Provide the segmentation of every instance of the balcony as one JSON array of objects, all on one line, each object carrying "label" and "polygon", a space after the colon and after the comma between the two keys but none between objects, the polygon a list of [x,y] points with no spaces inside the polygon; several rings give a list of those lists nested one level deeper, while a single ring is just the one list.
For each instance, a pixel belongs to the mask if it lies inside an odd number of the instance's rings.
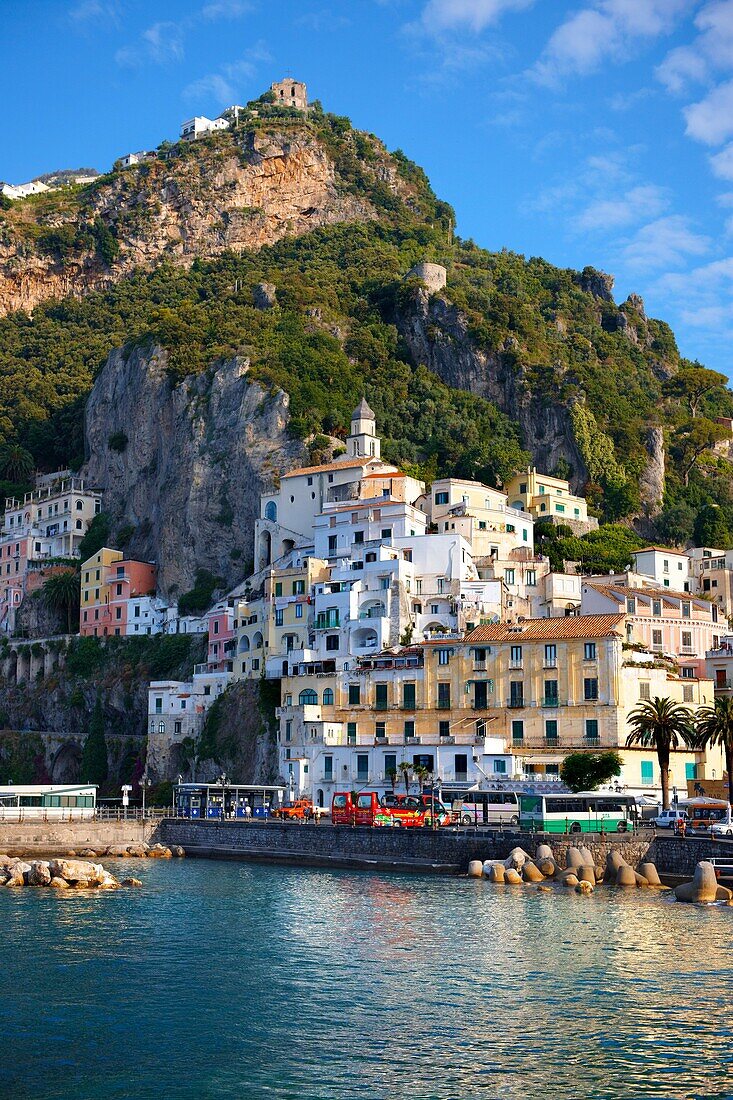
[{"label": "balcony", "polygon": [[389,704],[387,700],[377,700],[374,705],[373,709],[376,711],[380,711],[384,712],[389,710]]},{"label": "balcony", "polygon": [[[437,702],[437,709],[442,710],[451,710],[451,703],[450,699],[441,699],[439,698]],[[413,707],[408,709],[414,709]]]},{"label": "balcony", "polygon": [[508,700],[506,704],[507,708],[512,709],[523,709],[526,705],[525,701],[523,697],[513,697]]},{"label": "balcony", "polygon": [[316,615],[315,629],[319,630],[339,628],[340,626],[340,617],[338,614],[334,615],[321,614]]},{"label": "balcony", "polygon": [[522,658],[517,660],[509,660],[509,670],[523,670],[523,662]]},{"label": "balcony", "polygon": [[547,696],[541,700],[541,706],[549,708],[558,708],[561,704],[559,698],[556,696]]},{"label": "balcony", "polygon": [[487,669],[487,661],[475,661],[473,667],[473,672],[485,672]]},{"label": "balcony", "polygon": [[374,742],[375,746],[380,746],[390,744],[388,736],[375,736]]},{"label": "balcony", "polygon": [[491,705],[488,700],[478,701],[474,700],[472,704],[472,710],[485,710],[489,709]]},{"label": "balcony", "polygon": [[404,745],[412,745],[421,744],[422,740],[420,736],[404,736]]},{"label": "balcony", "polygon": [[601,743],[600,736],[587,736],[587,735],[583,737],[583,745],[589,747],[599,747]]},{"label": "balcony", "polygon": [[542,666],[546,669],[558,668],[558,661],[556,657],[554,658],[545,658]]},{"label": "balcony", "polygon": [[559,737],[545,737],[543,740],[543,745],[544,747],[553,749],[559,747],[561,743]]},{"label": "balcony", "polygon": [[456,741],[455,737],[451,735],[439,735],[438,741],[439,745],[455,745]]},{"label": "balcony", "polygon": [[519,738],[513,737],[512,740],[512,748],[524,748],[525,743],[523,738]]}]

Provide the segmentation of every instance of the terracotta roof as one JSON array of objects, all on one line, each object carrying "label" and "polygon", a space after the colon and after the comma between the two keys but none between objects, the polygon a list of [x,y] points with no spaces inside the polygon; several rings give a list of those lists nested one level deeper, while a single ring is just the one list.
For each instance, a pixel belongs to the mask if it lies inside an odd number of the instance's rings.
[{"label": "terracotta roof", "polygon": [[700,607],[711,607],[709,602],[686,592],[678,592],[664,588],[640,588],[612,585],[590,582],[586,582],[588,586],[606,595],[618,596],[625,600],[628,596],[650,600],[675,601],[683,600],[694,604]]},{"label": "terracotta roof", "polygon": [[322,472],[337,471],[335,470],[364,467],[378,460],[373,458],[370,458],[366,457],[338,460],[329,463],[315,466],[298,468],[282,475],[282,479]]},{"label": "terracotta roof", "polygon": [[377,472],[365,475],[364,480],[371,478],[380,478],[382,479],[407,476],[402,471],[395,469],[384,472]]},{"label": "terracotta roof", "polygon": [[655,551],[654,552],[666,553],[681,556],[685,556],[684,552],[672,549],[668,547],[662,547],[654,545],[650,545],[648,546],[636,551],[632,551],[632,555]]},{"label": "terracotta roof", "polygon": [[512,642],[595,638],[616,636],[621,637],[621,632],[618,628],[625,618],[623,614],[602,614],[600,615],[576,616],[552,618],[530,619],[515,624],[503,623],[478,627],[463,639],[464,643],[471,645],[487,643]]}]

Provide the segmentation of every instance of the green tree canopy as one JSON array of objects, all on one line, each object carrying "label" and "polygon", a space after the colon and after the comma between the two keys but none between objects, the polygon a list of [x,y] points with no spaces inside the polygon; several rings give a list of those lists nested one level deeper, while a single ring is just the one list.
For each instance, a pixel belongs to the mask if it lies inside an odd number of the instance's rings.
[{"label": "green tree canopy", "polygon": [[564,783],[573,791],[587,791],[596,789],[602,784],[621,774],[622,761],[618,753],[613,751],[597,753],[576,752],[568,754],[561,764],[560,775]]}]

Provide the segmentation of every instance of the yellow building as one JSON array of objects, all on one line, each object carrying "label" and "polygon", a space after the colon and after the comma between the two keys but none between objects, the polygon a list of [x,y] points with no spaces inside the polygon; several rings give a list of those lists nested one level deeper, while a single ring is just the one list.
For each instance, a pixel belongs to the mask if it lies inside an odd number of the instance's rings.
[{"label": "yellow building", "polygon": [[571,494],[569,482],[563,479],[540,473],[533,466],[513,476],[505,486],[510,507],[530,513],[536,520],[548,519],[557,524],[566,523],[571,526],[576,525],[586,525],[586,529],[598,527],[597,520],[589,518],[585,499]]},{"label": "yellow building", "polygon": [[108,605],[110,600],[110,586],[105,579],[110,577],[110,568],[114,563],[123,560],[123,552],[106,547],[105,546],[83,563],[81,567],[81,593],[80,602],[81,610],[97,608]]}]

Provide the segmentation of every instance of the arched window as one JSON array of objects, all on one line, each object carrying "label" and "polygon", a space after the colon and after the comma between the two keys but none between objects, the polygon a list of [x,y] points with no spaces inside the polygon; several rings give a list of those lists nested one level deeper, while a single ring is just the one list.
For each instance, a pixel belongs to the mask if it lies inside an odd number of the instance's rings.
[{"label": "arched window", "polygon": [[81,500],[77,500],[76,503],[76,510],[79,511],[83,510],[83,503]]},{"label": "arched window", "polygon": [[166,727],[165,722],[161,721],[158,726],[158,732],[162,734],[166,733]]},{"label": "arched window", "polygon": [[329,706],[333,705],[334,701],[334,691],[330,688],[326,688],[323,693],[323,706]]},{"label": "arched window", "polygon": [[269,501],[265,507],[265,519],[273,522],[277,522],[277,506],[274,501]]},{"label": "arched window", "polygon": [[317,705],[318,701],[317,693],[311,689],[304,689],[299,696],[299,705]]}]

